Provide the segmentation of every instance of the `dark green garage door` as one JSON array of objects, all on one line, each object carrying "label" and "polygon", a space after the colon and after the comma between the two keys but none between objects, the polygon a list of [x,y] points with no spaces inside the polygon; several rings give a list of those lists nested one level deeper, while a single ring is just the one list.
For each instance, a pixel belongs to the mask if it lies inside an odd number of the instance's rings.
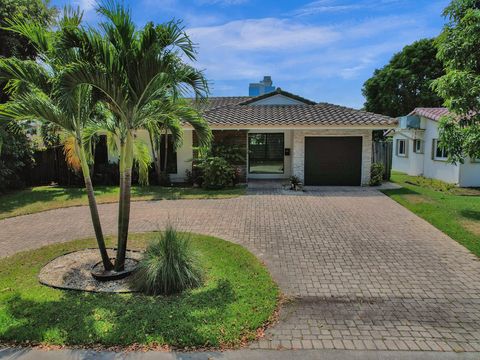
[{"label": "dark green garage door", "polygon": [[361,185],[362,140],[362,137],[305,137],[305,185],[318,185],[355,186]]}]

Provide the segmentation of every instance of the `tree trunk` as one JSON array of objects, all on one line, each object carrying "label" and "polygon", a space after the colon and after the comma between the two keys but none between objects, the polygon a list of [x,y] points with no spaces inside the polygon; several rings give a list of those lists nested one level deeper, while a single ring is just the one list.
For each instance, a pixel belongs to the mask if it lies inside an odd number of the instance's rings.
[{"label": "tree trunk", "polygon": [[133,138],[130,130],[127,134],[126,139],[121,141],[120,148],[121,146],[120,157],[120,191],[119,208],[117,253],[115,263],[115,271],[123,271],[124,269],[127,246],[130,211],[131,185],[131,178],[133,163]]},{"label": "tree trunk", "polygon": [[154,165],[155,173],[157,177],[158,184],[160,185],[161,176],[160,157],[160,153],[157,149],[157,144],[156,139],[150,130],[149,131],[148,130],[150,142],[152,155],[153,155],[153,161]]},{"label": "tree trunk", "polygon": [[85,151],[83,147],[83,144],[78,141],[76,143],[77,149],[77,153],[80,154],[80,160],[86,189],[87,193],[88,199],[92,222],[97,242],[101,256],[104,268],[107,271],[113,269],[113,265],[108,255],[103,235],[102,229],[95,197],[93,187],[90,176],[89,166],[86,160]]},{"label": "tree trunk", "polygon": [[165,129],[164,146],[165,155],[164,164],[164,168],[165,174],[168,174],[167,166],[168,162],[167,163],[168,147],[168,131],[169,130]]}]

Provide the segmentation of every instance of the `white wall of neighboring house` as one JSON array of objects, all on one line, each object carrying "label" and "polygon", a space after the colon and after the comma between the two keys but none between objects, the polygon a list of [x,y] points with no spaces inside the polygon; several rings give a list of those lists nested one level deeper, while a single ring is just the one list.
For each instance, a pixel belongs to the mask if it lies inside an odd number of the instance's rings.
[{"label": "white wall of neighboring house", "polygon": [[[403,172],[415,176],[422,175],[423,171],[423,154],[418,154],[413,151],[413,147],[415,136],[414,132],[409,130],[403,130],[400,132],[396,132],[393,139],[393,155],[392,168],[397,171]],[[404,156],[398,154],[398,147],[399,140],[404,140],[405,144],[406,152]]]},{"label": "white wall of neighboring house", "polygon": [[448,183],[459,184],[459,166],[452,164],[445,160],[439,160],[434,158],[433,140],[438,138],[438,122],[429,119],[425,119],[425,138],[424,172],[422,176],[438,179]]},{"label": "white wall of neighboring house", "polygon": [[460,172],[459,185],[463,187],[480,187],[480,160],[474,160],[467,158],[464,163],[460,165]]},{"label": "white wall of neighboring house", "polygon": [[[464,164],[455,165],[450,163],[445,159],[439,159],[435,157],[434,140],[438,138],[438,122],[421,116],[420,128],[424,130],[404,129],[396,129],[393,139],[394,143],[393,154],[392,169],[415,176],[423,176],[429,178],[433,178],[464,187],[476,187],[480,186],[480,162],[475,162],[470,159],[466,159]],[[406,156],[399,156],[397,150],[397,139],[405,139],[407,142],[407,152]],[[414,153],[414,139],[423,139],[423,154]]]}]

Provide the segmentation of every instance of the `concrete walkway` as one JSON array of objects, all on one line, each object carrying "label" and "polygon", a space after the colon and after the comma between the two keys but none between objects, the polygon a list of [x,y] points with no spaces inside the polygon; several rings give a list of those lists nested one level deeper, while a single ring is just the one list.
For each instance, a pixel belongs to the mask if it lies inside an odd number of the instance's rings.
[{"label": "concrete walkway", "polygon": [[[281,311],[281,322],[267,331],[266,338],[251,345],[251,349],[310,349],[420,351],[472,352],[480,350],[480,261],[463,247],[421,219],[379,192],[371,189],[332,189],[301,193],[282,193],[256,190],[254,195],[222,200],[185,200],[138,202],[132,204],[131,232],[162,229],[169,220],[182,230],[217,236],[243,245],[264,261],[285,294],[295,300]],[[74,207],[7,219],[0,221],[0,240],[1,256],[7,256],[19,251],[93,235],[87,207]],[[105,232],[115,234],[117,210],[115,203],[99,206]]]}]

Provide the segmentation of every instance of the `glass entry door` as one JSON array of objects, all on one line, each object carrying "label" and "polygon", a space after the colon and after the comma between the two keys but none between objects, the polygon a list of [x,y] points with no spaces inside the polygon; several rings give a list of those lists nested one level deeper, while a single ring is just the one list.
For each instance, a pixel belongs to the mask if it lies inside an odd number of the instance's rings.
[{"label": "glass entry door", "polygon": [[284,133],[249,133],[248,137],[249,145],[249,173],[254,174],[284,174]]}]

